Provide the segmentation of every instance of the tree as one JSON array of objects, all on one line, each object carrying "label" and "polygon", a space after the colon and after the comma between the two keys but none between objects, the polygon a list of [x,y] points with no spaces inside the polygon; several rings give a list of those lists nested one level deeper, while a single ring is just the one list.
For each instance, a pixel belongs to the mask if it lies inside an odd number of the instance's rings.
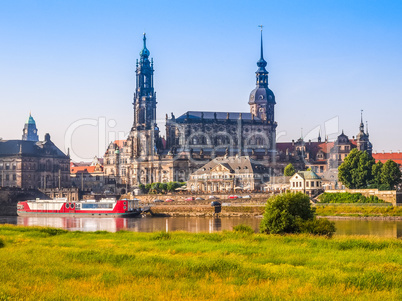
[{"label": "tree", "polygon": [[391,189],[395,189],[398,184],[401,183],[401,172],[398,166],[394,161],[390,160],[389,160],[383,165],[381,173],[381,183],[384,184],[388,185]]},{"label": "tree", "polygon": [[293,176],[296,172],[292,164],[290,163],[285,167],[284,172],[284,176]]},{"label": "tree", "polygon": [[366,188],[368,184],[372,181],[372,168],[376,161],[365,151],[364,152],[353,149],[345,159],[343,163],[339,166],[338,171],[338,179],[348,188],[354,189],[359,188]]},{"label": "tree", "polygon": [[380,161],[378,162],[372,166],[372,182],[374,185],[374,186],[378,188],[379,185],[381,185],[381,176],[383,165],[384,164]]},{"label": "tree", "polygon": [[270,234],[294,233],[300,231],[300,224],[304,221],[314,219],[314,211],[311,207],[309,197],[302,193],[285,193],[272,197],[267,201],[263,218],[260,224],[260,232]]}]

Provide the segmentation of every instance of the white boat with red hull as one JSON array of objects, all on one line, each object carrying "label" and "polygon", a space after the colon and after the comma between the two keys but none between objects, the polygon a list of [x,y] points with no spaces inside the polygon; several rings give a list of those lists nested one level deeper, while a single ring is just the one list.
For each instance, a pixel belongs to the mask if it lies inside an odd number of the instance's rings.
[{"label": "white boat with red hull", "polygon": [[108,217],[134,217],[139,215],[143,212],[143,208],[140,207],[138,200],[129,200],[125,199],[119,200],[109,198],[98,200],[69,201],[65,198],[58,198],[60,199],[48,200],[41,200],[41,199],[22,201],[18,202],[17,207],[17,215],[22,216],[42,215],[45,216],[59,216]]}]

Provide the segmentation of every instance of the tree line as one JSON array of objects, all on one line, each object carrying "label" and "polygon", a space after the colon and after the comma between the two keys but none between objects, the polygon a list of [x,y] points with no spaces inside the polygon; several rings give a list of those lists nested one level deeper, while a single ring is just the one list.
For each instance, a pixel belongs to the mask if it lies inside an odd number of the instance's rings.
[{"label": "tree line", "polygon": [[187,184],[184,182],[179,182],[173,181],[175,182],[170,182],[164,183],[156,182],[144,185],[145,184],[140,184],[139,187],[142,193],[157,194],[165,193],[169,192],[173,192],[177,189]]},{"label": "tree line", "polygon": [[375,163],[375,159],[365,151],[360,151],[356,149],[353,149],[338,168],[338,180],[344,184],[348,188],[353,189],[376,188],[380,190],[385,190],[396,189],[401,182],[401,172],[396,162],[389,160],[384,163],[380,162]]}]

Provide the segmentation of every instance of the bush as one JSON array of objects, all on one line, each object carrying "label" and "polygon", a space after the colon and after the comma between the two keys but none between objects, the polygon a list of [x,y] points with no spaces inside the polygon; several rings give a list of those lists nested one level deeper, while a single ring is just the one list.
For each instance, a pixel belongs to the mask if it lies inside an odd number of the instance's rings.
[{"label": "bush", "polygon": [[320,203],[384,203],[384,201],[380,199],[376,196],[365,197],[360,193],[352,193],[347,192],[343,193],[323,193],[323,194],[319,196]]},{"label": "bush", "polygon": [[237,225],[233,227],[233,231],[247,234],[254,234],[254,231],[250,226],[242,224],[238,224],[240,225]]},{"label": "bush", "polygon": [[317,219],[309,220],[301,222],[299,226],[300,230],[300,232],[305,233],[309,233],[315,235],[321,235],[329,237],[333,237],[331,236],[336,232],[335,223],[328,220],[329,219],[322,218],[321,219]]},{"label": "bush", "polygon": [[0,237],[0,248],[3,248],[5,246],[4,242]]},{"label": "bush", "polygon": [[302,221],[313,220],[314,216],[314,210],[311,206],[309,197],[302,193],[287,193],[271,197],[267,202],[263,218],[260,224],[260,232],[270,234],[295,233],[300,232],[299,226]]},{"label": "bush", "polygon": [[158,232],[154,235],[153,239],[156,240],[167,240],[171,239],[171,234],[167,232],[163,231],[159,231],[161,232]]}]

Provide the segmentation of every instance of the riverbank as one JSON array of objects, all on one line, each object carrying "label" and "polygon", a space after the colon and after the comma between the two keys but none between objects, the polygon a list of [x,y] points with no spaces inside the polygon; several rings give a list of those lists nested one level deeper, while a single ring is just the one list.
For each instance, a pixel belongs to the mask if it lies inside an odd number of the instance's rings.
[{"label": "riverbank", "polygon": [[104,300],[208,300],[260,299],[283,300],[343,300],[347,299],[360,300],[397,300],[402,298],[402,241],[394,239],[337,237],[330,239],[302,235],[276,236],[230,232],[193,234],[181,232],[169,233],[97,232],[93,233],[71,232],[58,229],[9,226],[0,226],[0,258],[0,269],[0,299],[46,300],[55,299]]},{"label": "riverbank", "polygon": [[[324,217],[329,217],[336,218],[340,217],[357,218],[367,218],[391,220],[402,220],[402,207],[385,206],[360,206],[356,205],[352,206],[327,205],[325,206],[315,206],[317,216]],[[214,215],[214,208],[209,205],[209,202],[202,201],[202,202],[193,201],[191,202],[164,203],[152,207],[152,212],[157,215],[162,216],[172,216],[176,217],[180,216],[187,217],[210,217]],[[260,217],[263,215],[265,207],[261,201],[247,202],[241,201],[227,203],[223,202],[222,210],[219,216],[224,217]]]}]

